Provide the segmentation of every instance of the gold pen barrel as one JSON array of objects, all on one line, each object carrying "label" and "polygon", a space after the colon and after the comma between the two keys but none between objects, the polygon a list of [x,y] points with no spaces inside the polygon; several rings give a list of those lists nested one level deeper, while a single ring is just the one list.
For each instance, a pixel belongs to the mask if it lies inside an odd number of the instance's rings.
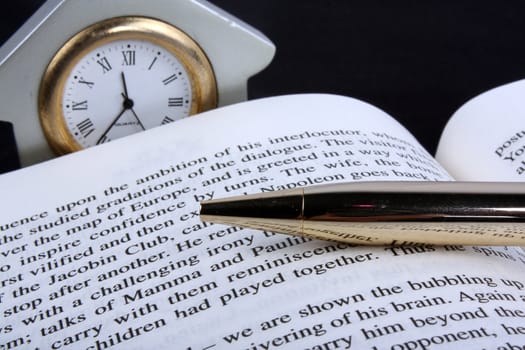
[{"label": "gold pen barrel", "polygon": [[[203,203],[203,220],[327,240],[332,240],[358,244],[429,244],[494,245],[523,245],[525,241],[525,185],[520,183],[401,182],[376,182],[341,184],[314,187],[294,192],[277,192],[246,196],[216,202],[215,213],[205,209],[209,203]],[[230,205],[230,212],[221,211],[220,205]],[[288,206],[293,202],[293,208]]]}]

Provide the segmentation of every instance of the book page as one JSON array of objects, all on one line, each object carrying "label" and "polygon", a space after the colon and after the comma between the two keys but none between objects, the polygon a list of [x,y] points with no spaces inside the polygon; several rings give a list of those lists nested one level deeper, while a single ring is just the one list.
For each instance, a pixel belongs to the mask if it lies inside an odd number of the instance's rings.
[{"label": "book page", "polygon": [[420,245],[400,247],[367,247],[307,239],[200,222],[198,214],[200,200],[332,182],[374,180],[449,180],[449,176],[398,123],[376,108],[353,99],[326,95],[299,95],[254,101],[218,110],[1,176],[0,274],[0,349],[343,349],[422,349],[522,345],[525,291],[524,254],[513,248]]},{"label": "book page", "polygon": [[461,107],[452,117],[443,132],[436,155],[437,160],[458,180],[475,181],[525,181],[525,129],[523,121],[525,116],[525,79],[490,90],[474,98]]}]

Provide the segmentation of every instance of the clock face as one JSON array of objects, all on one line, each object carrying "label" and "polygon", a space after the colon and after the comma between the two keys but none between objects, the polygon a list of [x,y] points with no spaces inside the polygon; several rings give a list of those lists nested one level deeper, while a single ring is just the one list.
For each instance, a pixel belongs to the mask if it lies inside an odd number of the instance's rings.
[{"label": "clock face", "polygon": [[58,154],[68,153],[107,142],[171,122],[213,108],[217,107],[217,91],[214,73],[206,55],[195,41],[177,28],[167,23],[147,17],[125,16],[110,19],[93,24],[76,34],[62,46],[51,60],[44,74],[40,85],[38,105],[42,129],[51,148]]},{"label": "clock face", "polygon": [[80,145],[87,147],[103,143],[147,129],[166,124],[190,115],[192,96],[192,87],[190,78],[184,66],[179,59],[165,48],[145,40],[118,40],[101,46],[87,53],[73,68],[65,83],[62,104],[63,115],[69,132]]}]

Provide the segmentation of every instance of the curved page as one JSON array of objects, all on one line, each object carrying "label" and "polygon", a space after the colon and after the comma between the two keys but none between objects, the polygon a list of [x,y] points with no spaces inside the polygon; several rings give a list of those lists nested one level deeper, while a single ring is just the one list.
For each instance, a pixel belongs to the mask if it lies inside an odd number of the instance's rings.
[{"label": "curved page", "polygon": [[514,248],[424,245],[397,247],[369,247],[318,241],[252,230],[202,223],[198,218],[199,200],[331,182],[377,180],[450,180],[447,174],[404,128],[380,110],[354,99],[325,95],[299,95],[253,101],[221,109],[8,174],[0,176],[0,280],[1,346],[5,348],[88,349],[371,349],[490,348],[523,344],[514,336],[523,332],[524,256]]}]

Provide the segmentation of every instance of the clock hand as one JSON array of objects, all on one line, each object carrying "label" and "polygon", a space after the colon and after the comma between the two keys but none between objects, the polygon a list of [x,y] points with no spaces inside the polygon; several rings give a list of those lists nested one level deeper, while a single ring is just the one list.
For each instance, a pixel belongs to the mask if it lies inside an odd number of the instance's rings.
[{"label": "clock hand", "polygon": [[134,105],[134,101],[126,96],[124,93],[121,93],[124,99],[123,101],[123,105],[124,109],[132,109],[132,108]]},{"label": "clock hand", "polygon": [[130,109],[137,120],[142,129],[145,130],[145,128],[135,112],[133,108],[134,102],[127,95],[127,89],[126,87],[124,74],[122,72],[122,76],[124,84],[124,93],[121,93],[124,99],[123,102],[123,108],[121,111],[104,132],[97,141],[96,144],[99,144],[124,113],[126,110]]},{"label": "clock hand", "polygon": [[123,93],[121,94],[124,98],[123,104],[125,109],[130,109],[137,121],[140,127],[144,130],[146,130],[140,119],[136,113],[133,108],[134,104],[133,100],[130,99],[126,97],[127,96]]},{"label": "clock hand", "polygon": [[128,108],[124,107],[122,110],[118,115],[112,122],[100,137],[97,141],[96,144],[100,144],[100,143],[115,124],[118,120],[124,113]]},{"label": "clock hand", "polygon": [[121,77],[123,85],[124,91],[123,95],[125,99],[129,99],[130,100],[128,96],[127,86],[124,72],[121,72]]},{"label": "clock hand", "polygon": [[133,108],[134,104],[133,100],[129,98],[127,87],[126,80],[124,72],[121,72],[121,77],[123,85],[124,91],[122,95],[124,98],[124,108],[126,108],[130,109],[137,121],[140,126],[143,130],[146,130],[143,124]]},{"label": "clock hand", "polygon": [[[124,92],[120,94],[122,95],[124,99],[123,104],[123,108],[116,118],[115,118],[104,132],[97,141],[96,144],[98,144],[104,139],[107,134],[120,118],[124,113],[127,109],[132,109],[134,102],[128,96],[127,86],[124,72],[121,72],[121,77],[123,85]],[[143,125],[139,122],[141,126]]]},{"label": "clock hand", "polygon": [[131,109],[130,107],[131,111],[137,120],[140,126],[143,130],[146,130],[144,126],[139,118],[132,107]]}]

